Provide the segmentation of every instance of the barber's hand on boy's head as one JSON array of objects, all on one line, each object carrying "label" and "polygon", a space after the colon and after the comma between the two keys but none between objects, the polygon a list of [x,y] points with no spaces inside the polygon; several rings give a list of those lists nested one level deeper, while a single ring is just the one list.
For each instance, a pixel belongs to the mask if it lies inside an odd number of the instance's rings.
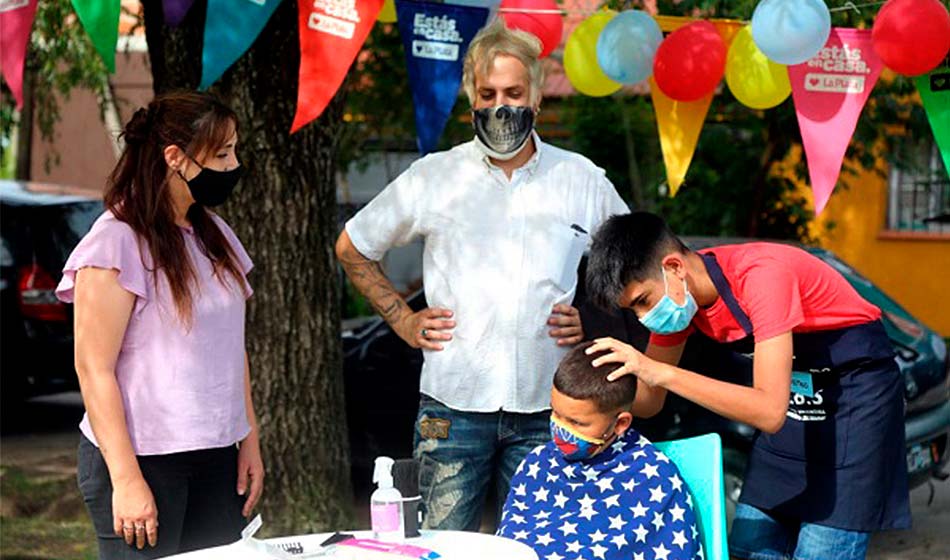
[{"label": "barber's hand on boy's head", "polygon": [[615,363],[621,366],[614,370],[607,377],[608,381],[613,381],[625,375],[634,375],[651,387],[661,383],[662,368],[652,367],[658,364],[628,344],[609,337],[596,339],[592,345],[586,349],[585,353],[589,355],[604,352],[609,352],[592,360],[592,366],[598,367],[604,364]]},{"label": "barber's hand on boy's head", "polygon": [[556,327],[549,330],[549,335],[553,338],[557,339],[557,345],[562,346],[573,346],[583,340],[584,334],[579,311],[575,308],[569,305],[563,304],[559,304],[554,306],[552,313],[547,322],[549,326]]}]

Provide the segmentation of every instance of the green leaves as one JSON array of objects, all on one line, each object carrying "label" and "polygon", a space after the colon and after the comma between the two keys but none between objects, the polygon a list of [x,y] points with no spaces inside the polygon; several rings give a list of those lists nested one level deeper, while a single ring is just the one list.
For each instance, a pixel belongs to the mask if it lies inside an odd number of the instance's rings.
[{"label": "green leaves", "polygon": [[[68,98],[74,87],[91,91],[99,101],[101,106],[106,96],[108,85],[106,68],[77,17],[69,0],[46,0],[39,3],[27,57],[24,75],[24,94],[29,97],[24,103],[33,103],[33,115],[43,140],[52,141],[56,123],[61,119],[59,98]],[[4,85],[4,94],[0,103],[0,141],[6,147],[13,137],[13,128],[19,125],[18,121],[6,116],[14,114],[12,97]],[[46,163],[47,168],[58,163],[59,155],[54,153]]]}]

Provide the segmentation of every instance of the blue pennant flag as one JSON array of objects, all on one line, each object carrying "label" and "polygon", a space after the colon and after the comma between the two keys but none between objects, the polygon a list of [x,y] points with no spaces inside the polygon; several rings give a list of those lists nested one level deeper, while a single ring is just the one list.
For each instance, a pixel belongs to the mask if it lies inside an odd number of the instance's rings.
[{"label": "blue pennant flag", "polygon": [[410,84],[412,89],[418,146],[421,153],[425,154],[435,149],[457,99],[462,78],[463,64],[469,43],[486,22],[489,10],[483,7],[478,7],[420,2],[409,0],[395,0],[399,28],[405,50]]},{"label": "blue pennant flag", "polygon": [[251,46],[268,21],[281,0],[208,0],[202,59],[202,75],[199,89],[207,89]]}]

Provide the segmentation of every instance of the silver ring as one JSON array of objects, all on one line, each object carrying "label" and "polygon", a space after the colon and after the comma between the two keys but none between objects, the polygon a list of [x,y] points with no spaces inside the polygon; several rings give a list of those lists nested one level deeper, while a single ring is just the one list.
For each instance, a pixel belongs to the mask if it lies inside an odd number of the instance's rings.
[{"label": "silver ring", "polygon": [[423,338],[427,338],[428,330],[426,329],[422,329],[421,332],[421,334]]},{"label": "silver ring", "polygon": [[144,532],[146,528],[144,524],[140,525],[135,525],[135,528],[136,532]]}]

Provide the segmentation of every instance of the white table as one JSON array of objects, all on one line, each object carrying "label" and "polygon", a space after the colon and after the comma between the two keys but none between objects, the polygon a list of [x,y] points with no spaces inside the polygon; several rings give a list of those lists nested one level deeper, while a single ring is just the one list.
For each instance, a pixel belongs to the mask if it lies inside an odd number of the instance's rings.
[{"label": "white table", "polygon": [[[537,554],[529,547],[517,541],[482,533],[455,531],[421,531],[421,537],[407,539],[406,543],[430,549],[440,554],[444,560],[480,560],[493,559],[516,560],[538,560]],[[238,560],[265,560],[269,557],[245,542],[238,542],[227,546],[216,547],[168,557],[175,560],[210,560],[215,559]],[[332,535],[332,533],[315,534],[268,539],[264,542],[273,544],[288,543],[298,543],[308,552],[319,549],[319,545]],[[367,531],[346,532],[358,538],[372,538],[371,532]]]}]

